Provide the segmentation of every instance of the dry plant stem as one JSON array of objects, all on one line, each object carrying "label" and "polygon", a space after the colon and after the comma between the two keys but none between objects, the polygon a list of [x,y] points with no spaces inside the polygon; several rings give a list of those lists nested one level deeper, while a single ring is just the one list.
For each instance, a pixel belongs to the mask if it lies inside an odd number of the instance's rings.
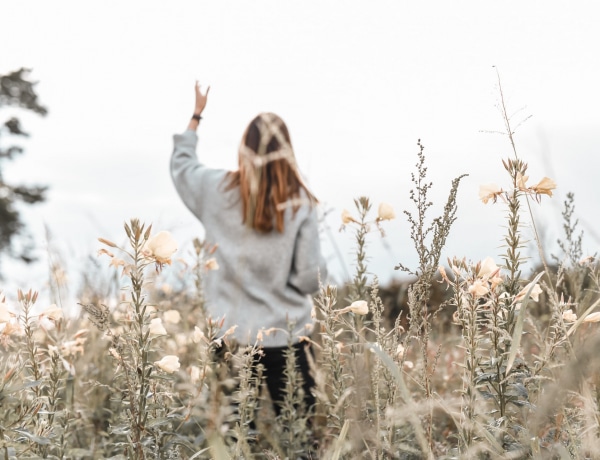
[{"label": "dry plant stem", "polygon": [[[380,386],[383,372],[381,360],[379,356],[375,355],[371,373],[371,389],[373,401],[373,410],[375,414],[376,445],[375,458],[384,458],[384,450],[389,448],[389,440],[384,437],[386,431],[383,426],[382,415],[382,411],[386,408],[382,406],[380,391]],[[375,343],[380,349],[385,350],[384,332],[382,326],[382,318],[384,307],[381,299],[379,296],[379,286],[378,279],[375,275],[371,284],[371,296],[370,309],[373,313],[372,327],[375,338]],[[395,350],[387,350],[391,355]]]},{"label": "dry plant stem", "polygon": [[[497,68],[496,69],[499,92],[501,103],[501,111],[505,127],[506,133],[509,139],[514,156],[515,161],[519,161],[519,159],[514,138],[514,131],[511,125],[510,120],[504,98],[499,72]],[[552,287],[551,292],[556,294],[556,290],[553,286],[552,280],[550,275],[551,271],[549,269],[541,243],[535,220],[533,217],[529,196],[526,194],[526,202],[534,233],[536,244],[540,258],[543,264],[547,279],[548,285]]]},{"label": "dry plant stem", "polygon": [[359,220],[356,232],[356,270],[351,287],[351,294],[350,301],[361,300],[365,300],[367,296],[367,268],[366,263],[367,259],[366,252],[366,237],[369,231],[369,224],[367,220],[367,215],[371,208],[371,204],[368,198],[364,196],[354,200],[357,209],[359,213]]},{"label": "dry plant stem", "polygon": [[[461,175],[453,180],[451,188],[442,216],[433,219],[430,225],[426,221],[427,210],[434,204],[428,199],[428,193],[433,184],[426,179],[427,170],[425,163],[424,147],[419,139],[417,144],[419,148],[416,174],[411,174],[415,189],[410,191],[410,198],[416,208],[416,215],[404,210],[411,228],[411,235],[419,260],[419,268],[414,272],[399,263],[396,268],[417,276],[417,280],[409,289],[409,340],[415,339],[419,344],[422,363],[420,382],[425,397],[428,401],[433,394],[432,381],[432,376],[435,370],[436,360],[431,360],[429,356],[429,342],[431,331],[430,314],[428,310],[428,303],[431,296],[431,288],[434,276],[438,268],[440,257],[451,227],[456,218],[457,205],[456,197],[460,180],[466,175]],[[428,420],[426,420],[427,434],[430,446],[433,446],[432,417],[432,404]]]},{"label": "dry plant stem", "polygon": [[[474,437],[473,425],[476,414],[475,410],[478,391],[476,385],[477,370],[479,365],[479,344],[480,336],[479,334],[477,309],[478,305],[476,299],[468,298],[464,295],[460,277],[455,275],[452,287],[454,294],[453,302],[457,308],[458,318],[461,325],[463,340],[465,344],[465,358],[463,380],[461,418],[462,434],[459,439],[463,443],[459,447],[463,453],[471,449]],[[456,260],[450,265],[461,266],[465,264],[461,261]]]},{"label": "dry plant stem", "polygon": [[494,373],[496,377],[489,381],[489,387],[496,397],[495,402],[497,405],[500,416],[495,419],[500,420],[507,418],[506,408],[507,404],[506,394],[508,390],[508,375],[506,371],[506,359],[508,351],[507,347],[507,343],[510,339],[510,335],[505,332],[506,324],[501,317],[504,305],[500,301],[497,295],[494,292],[491,302],[489,316],[489,336],[491,345],[489,348],[489,362],[480,364],[483,368]]},{"label": "dry plant stem", "polygon": [[349,388],[352,384],[352,375],[346,373],[342,363],[342,358],[336,335],[338,324],[334,307],[337,302],[337,288],[329,285],[322,287],[319,295],[315,300],[322,315],[321,326],[321,335],[323,346],[322,364],[326,371],[326,378],[325,385],[330,397],[326,402],[327,408],[327,426],[330,436],[334,439],[339,435],[349,406],[348,394]]},{"label": "dry plant stem", "polygon": [[[519,176],[525,176],[527,165],[519,160],[509,160],[503,163],[505,168],[511,177],[513,187],[513,191],[508,195],[508,233],[505,238],[506,248],[506,252],[503,258],[508,274],[505,284],[506,292],[512,297],[516,296],[521,289],[520,284],[521,273],[520,266],[522,262],[521,251],[523,247],[520,234],[520,211],[519,188]],[[512,318],[509,318],[509,324],[512,323]]]},{"label": "dry plant stem", "polygon": [[238,418],[234,430],[237,440],[234,449],[234,458],[250,458],[252,454],[249,442],[254,439],[250,432],[250,427],[255,418],[255,415],[258,409],[258,396],[262,373],[262,366],[258,366],[255,371],[254,362],[259,351],[257,347],[249,346],[236,355],[239,365],[239,383],[238,390],[234,398],[238,408]]},{"label": "dry plant stem", "polygon": [[[32,399],[30,404],[34,407],[31,419],[33,423],[32,430],[38,436],[42,436],[44,429],[42,418],[39,412],[43,406],[42,397],[43,375],[39,365],[40,357],[39,349],[34,336],[35,321],[32,317],[32,310],[37,298],[37,292],[29,291],[25,293],[19,289],[18,296],[22,312],[19,318],[23,328],[25,338],[26,358],[23,366],[27,371],[28,376],[26,379],[29,383],[29,390],[32,394]],[[36,444],[30,441],[29,448],[36,451]]]},{"label": "dry plant stem", "polygon": [[[350,302],[367,299],[367,271],[366,239],[369,229],[369,224],[367,220],[367,216],[371,208],[371,204],[368,198],[364,196],[354,200],[355,205],[359,213],[359,220],[355,235],[356,243],[356,271],[350,289]],[[356,349],[364,343],[363,330],[363,315],[354,315],[354,328],[357,334],[356,340],[351,349],[352,350],[353,362],[355,362],[356,353],[361,350]]]},{"label": "dry plant stem", "polygon": [[143,246],[150,236],[151,226],[145,232],[142,224],[132,220],[131,230],[128,234],[134,257],[134,266],[131,271],[130,279],[132,284],[131,289],[131,302],[133,309],[133,322],[135,326],[135,339],[137,343],[132,344],[135,351],[134,358],[134,363],[136,371],[133,381],[137,380],[132,389],[137,392],[137,398],[130,400],[130,408],[132,415],[131,425],[133,442],[139,458],[144,458],[144,452],[142,444],[142,439],[145,432],[145,426],[148,415],[146,408],[150,387],[148,378],[152,371],[153,367],[148,358],[148,350],[150,343],[147,329],[148,319],[142,290],[144,282],[144,270],[145,266],[142,251]]},{"label": "dry plant stem", "polygon": [[[205,305],[205,299],[203,281],[203,269],[206,258],[206,243],[196,238],[193,241],[195,258],[194,273],[194,283],[196,295],[194,308],[200,309],[201,313],[200,317],[204,319],[208,317]],[[206,324],[204,324],[204,331],[206,334]]]},{"label": "dry plant stem", "polygon": [[288,323],[288,346],[285,352],[285,366],[284,373],[285,377],[284,399],[281,406],[280,425],[283,429],[282,438],[284,451],[287,458],[295,458],[306,450],[308,445],[308,424],[309,408],[305,407],[303,385],[303,378],[297,367],[297,360],[295,351],[292,340],[294,327],[294,323]]}]

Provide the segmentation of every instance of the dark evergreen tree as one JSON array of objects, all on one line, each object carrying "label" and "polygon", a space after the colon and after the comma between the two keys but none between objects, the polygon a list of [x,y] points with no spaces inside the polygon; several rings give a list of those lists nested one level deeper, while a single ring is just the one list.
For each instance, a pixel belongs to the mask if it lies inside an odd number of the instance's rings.
[{"label": "dark evergreen tree", "polygon": [[[18,118],[12,116],[0,124],[0,262],[3,256],[16,258],[28,263],[33,261],[32,247],[18,208],[19,203],[32,204],[44,201],[47,187],[34,185],[13,184],[4,177],[3,170],[3,165],[23,153],[23,148],[12,143],[16,136],[29,137],[28,133],[24,131]],[[29,69],[22,69],[5,75],[0,75],[0,110],[10,107],[16,107],[36,113],[42,116],[47,115],[47,109],[39,103],[37,94],[34,89],[36,83],[28,80]],[[5,146],[5,139],[8,139],[8,146]]]}]

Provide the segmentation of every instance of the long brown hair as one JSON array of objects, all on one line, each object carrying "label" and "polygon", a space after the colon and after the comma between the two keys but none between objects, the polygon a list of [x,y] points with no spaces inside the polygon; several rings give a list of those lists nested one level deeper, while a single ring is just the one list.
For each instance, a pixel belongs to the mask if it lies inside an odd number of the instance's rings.
[{"label": "long brown hair", "polygon": [[284,229],[284,212],[287,207],[292,207],[294,215],[301,204],[301,189],[304,190],[306,199],[311,205],[318,202],[303,182],[297,167],[288,129],[280,117],[272,113],[261,113],[251,121],[243,136],[239,153],[239,170],[229,173],[227,189],[232,189],[239,186],[243,207],[242,223],[266,234],[275,228],[282,233]]}]

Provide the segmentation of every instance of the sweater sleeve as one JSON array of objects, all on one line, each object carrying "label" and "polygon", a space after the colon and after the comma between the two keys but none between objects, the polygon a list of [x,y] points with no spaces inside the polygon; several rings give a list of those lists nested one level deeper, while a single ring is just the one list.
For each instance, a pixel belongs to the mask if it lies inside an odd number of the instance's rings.
[{"label": "sweater sleeve", "polygon": [[325,261],[321,254],[318,226],[318,222],[316,214],[316,210],[313,209],[309,216],[305,220],[300,227],[295,244],[293,262],[292,268],[289,279],[289,284],[303,294],[310,295],[315,294],[319,288],[319,279],[323,281],[327,278],[327,269]]},{"label": "sweater sleeve", "polygon": [[197,139],[197,134],[193,131],[187,129],[184,133],[174,135],[174,148],[170,163],[171,175],[174,185],[183,202],[190,210],[196,216],[201,220],[202,208],[202,198],[205,194],[204,189],[206,185],[206,176],[210,171],[198,161],[196,153]]}]

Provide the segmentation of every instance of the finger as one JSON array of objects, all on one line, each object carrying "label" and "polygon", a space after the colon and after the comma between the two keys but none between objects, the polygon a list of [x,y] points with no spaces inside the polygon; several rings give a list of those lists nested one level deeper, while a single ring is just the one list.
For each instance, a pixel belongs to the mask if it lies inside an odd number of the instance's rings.
[{"label": "finger", "polygon": [[206,90],[205,96],[207,96],[209,92],[210,88],[210,85],[209,85]]}]

